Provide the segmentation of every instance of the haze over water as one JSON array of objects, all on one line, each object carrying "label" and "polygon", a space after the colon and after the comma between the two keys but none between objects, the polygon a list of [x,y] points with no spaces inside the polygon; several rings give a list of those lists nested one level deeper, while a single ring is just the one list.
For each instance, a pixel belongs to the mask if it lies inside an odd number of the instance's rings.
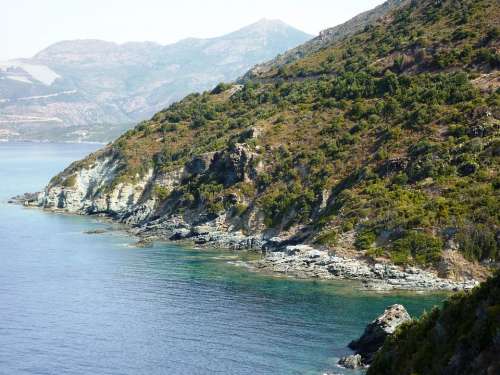
[{"label": "haze over water", "polygon": [[84,234],[88,230],[110,228],[110,224],[91,218],[48,213],[7,204],[7,198],[23,192],[40,190],[52,176],[70,163],[95,149],[95,145],[0,143],[0,374],[320,374],[326,372],[354,374],[335,367],[336,359],[349,352],[345,345],[361,334],[366,324],[392,303],[403,303],[413,315],[443,300],[443,295],[410,294],[383,294],[359,291],[357,284],[346,282],[318,282],[269,277],[249,272],[235,262],[240,259],[235,253],[216,250],[196,250],[160,243],[151,248],[141,249],[128,246],[136,241],[120,230],[98,235]]}]

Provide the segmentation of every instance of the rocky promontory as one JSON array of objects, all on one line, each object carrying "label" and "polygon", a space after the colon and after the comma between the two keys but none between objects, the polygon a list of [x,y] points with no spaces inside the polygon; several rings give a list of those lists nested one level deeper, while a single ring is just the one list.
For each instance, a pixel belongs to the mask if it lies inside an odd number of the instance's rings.
[{"label": "rocky promontory", "polygon": [[385,340],[382,346],[377,352],[368,370],[367,375],[403,375],[424,374],[467,375],[487,375],[500,374],[500,273],[497,273],[470,292],[456,294],[447,299],[441,308],[436,308],[424,314],[419,318],[401,326],[396,332]]},{"label": "rocky promontory", "polygon": [[368,325],[360,338],[351,342],[348,347],[355,351],[355,354],[344,357],[339,360],[339,364],[343,367],[355,369],[354,368],[369,366],[372,362],[375,355],[383,345],[386,338],[394,333],[399,326],[406,322],[410,322],[411,318],[403,305],[396,304],[389,307],[378,317]]}]

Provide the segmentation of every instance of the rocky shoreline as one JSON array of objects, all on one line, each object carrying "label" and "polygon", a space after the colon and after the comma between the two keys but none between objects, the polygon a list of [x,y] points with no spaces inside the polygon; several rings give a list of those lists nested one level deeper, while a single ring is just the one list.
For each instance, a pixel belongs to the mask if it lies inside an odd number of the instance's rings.
[{"label": "rocky shoreline", "polygon": [[359,258],[348,258],[331,254],[327,251],[318,250],[308,245],[287,246],[283,251],[275,251],[267,253],[264,259],[256,262],[252,265],[257,269],[279,273],[302,278],[336,279],[360,280],[366,288],[380,290],[406,290],[427,291],[431,290],[454,291],[471,289],[480,283],[475,280],[455,281],[438,277],[431,272],[414,267],[401,267],[388,263],[379,263]]},{"label": "rocky shoreline", "polygon": [[221,231],[216,225],[189,226],[179,218],[174,218],[166,221],[148,223],[147,225],[132,228],[132,233],[148,238],[152,236],[160,239],[174,241],[185,241],[201,247],[216,247],[233,250],[248,250],[261,251],[264,255],[262,259],[247,263],[250,270],[272,274],[279,274],[304,279],[321,279],[328,280],[341,279],[361,281],[366,289],[383,290],[447,291],[470,290],[480,283],[476,280],[457,281],[441,278],[431,272],[414,267],[400,267],[393,264],[374,262],[362,256],[356,258],[340,256],[328,250],[318,249],[306,244],[291,244],[285,239],[274,237],[267,239],[263,236],[247,236],[240,232]]},{"label": "rocky shoreline", "polygon": [[[181,217],[172,217],[167,220],[163,218],[140,225],[127,222],[128,232],[140,238],[137,246],[146,247],[154,240],[164,240],[203,247],[222,248],[232,250],[246,250],[262,252],[263,258],[246,263],[250,270],[270,274],[276,274],[305,279],[321,279],[328,280],[343,279],[360,281],[365,288],[375,290],[453,291],[469,290],[480,283],[472,279],[460,281],[441,278],[432,272],[413,267],[400,267],[393,264],[376,262],[361,255],[357,257],[347,257],[338,255],[333,251],[318,249],[306,244],[294,244],[278,237],[267,238],[263,235],[248,236],[239,231],[222,230],[218,222],[213,222],[198,226],[187,224]],[[29,193],[9,199],[10,203],[21,204],[27,207],[40,207],[37,193]],[[84,214],[78,212],[42,207],[46,211]]]}]

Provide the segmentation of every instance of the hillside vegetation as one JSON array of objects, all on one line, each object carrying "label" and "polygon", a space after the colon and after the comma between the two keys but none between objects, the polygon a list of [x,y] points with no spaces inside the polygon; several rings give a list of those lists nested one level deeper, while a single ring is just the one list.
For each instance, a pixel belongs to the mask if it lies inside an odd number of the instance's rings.
[{"label": "hillside vegetation", "polygon": [[[101,152],[71,167],[52,182],[59,183],[76,170],[100,155],[112,153],[119,166],[118,176],[98,193],[103,195],[119,183],[136,181],[150,169],[167,173],[181,168],[198,156],[217,151],[231,156],[206,173],[192,174],[173,189],[159,184],[152,190],[158,200],[154,217],[203,212],[207,221],[223,215],[239,218],[233,229],[249,233],[263,231],[331,248],[346,247],[373,257],[385,257],[397,264],[436,265],[446,249],[454,249],[470,260],[500,261],[499,202],[500,113],[499,68],[500,7],[497,0],[423,0],[406,2],[377,22],[342,40],[328,43],[320,50],[290,63],[272,68],[241,85],[221,84],[210,92],[192,94],[129,131]],[[244,165],[239,169],[230,169],[235,154]],[[347,234],[354,234],[354,241],[346,241]]]},{"label": "hillside vegetation", "polygon": [[500,273],[484,283],[470,294],[460,293],[447,300],[442,309],[435,309],[418,320],[413,321],[400,327],[396,334],[388,338],[369,369],[366,375],[416,375],[425,374],[434,375],[449,374],[460,375],[464,374],[487,375],[500,373],[500,359],[498,355],[500,351]]},{"label": "hillside vegetation", "polygon": [[348,36],[360,31],[365,27],[374,23],[380,18],[384,16],[393,10],[399,5],[408,0],[388,0],[380,5],[356,16],[344,23],[327,29],[320,32],[318,36],[296,47],[289,50],[282,54],[277,55],[274,59],[257,65],[248,71],[244,78],[247,79],[257,78],[258,76],[267,74],[272,69],[288,64],[301,58],[307,55],[319,51],[327,45],[343,39]]}]

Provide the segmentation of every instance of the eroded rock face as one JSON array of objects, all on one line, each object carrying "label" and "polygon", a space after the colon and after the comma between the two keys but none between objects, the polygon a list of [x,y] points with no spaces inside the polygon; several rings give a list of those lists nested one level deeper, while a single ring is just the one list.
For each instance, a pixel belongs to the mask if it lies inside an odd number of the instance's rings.
[{"label": "eroded rock face", "polygon": [[114,158],[114,154],[108,154],[98,158],[92,163],[67,174],[74,179],[70,187],[59,183],[50,183],[43,192],[38,195],[37,205],[46,208],[63,210],[74,213],[105,213],[120,217],[127,214],[136,206],[143,195],[148,184],[153,176],[153,170],[151,169],[136,181],[127,183],[121,182],[109,189],[110,184],[116,176],[116,172],[119,167]]},{"label": "eroded rock face", "polygon": [[387,336],[392,335],[400,325],[411,320],[411,318],[404,306],[396,304],[387,308],[382,315],[378,317],[367,326],[363,334],[359,339],[352,341],[348,346],[355,351],[355,355],[342,358],[339,362],[342,366],[342,363],[349,365],[357,363],[357,359],[361,359],[360,365],[369,365],[373,360],[374,355],[382,346]]},{"label": "eroded rock face", "polygon": [[[259,241],[261,236],[249,238],[241,233],[242,228],[251,233],[257,224],[250,223],[259,214],[249,209],[245,218],[234,216],[230,210],[218,213],[216,219],[208,215],[203,204],[194,205],[188,204],[182,211],[182,227],[175,228],[174,216],[178,215],[178,208],[184,204],[176,192],[179,187],[195,178],[202,178],[229,186],[241,181],[249,181],[256,177],[257,157],[246,144],[236,144],[231,147],[217,152],[208,152],[195,157],[177,169],[166,171],[158,167],[153,166],[140,175],[122,177],[121,172],[122,165],[119,155],[113,149],[108,148],[80,162],[75,163],[53,179],[42,192],[14,199],[26,205],[80,214],[93,214],[106,215],[132,226],[163,231],[166,238],[195,238],[197,243],[215,242],[225,244],[232,248],[262,247]],[[202,224],[212,226],[210,234],[180,235],[173,230],[193,227]],[[172,197],[159,199],[156,190],[157,186]],[[239,196],[235,194],[223,198],[230,199],[232,205],[239,203]]]},{"label": "eroded rock face", "polygon": [[253,169],[253,160],[255,156],[245,144],[237,144],[231,149],[225,150],[221,152],[215,153],[208,171],[207,172],[214,176],[217,180],[225,186],[230,186],[238,182],[247,181],[256,175],[255,171]]}]

